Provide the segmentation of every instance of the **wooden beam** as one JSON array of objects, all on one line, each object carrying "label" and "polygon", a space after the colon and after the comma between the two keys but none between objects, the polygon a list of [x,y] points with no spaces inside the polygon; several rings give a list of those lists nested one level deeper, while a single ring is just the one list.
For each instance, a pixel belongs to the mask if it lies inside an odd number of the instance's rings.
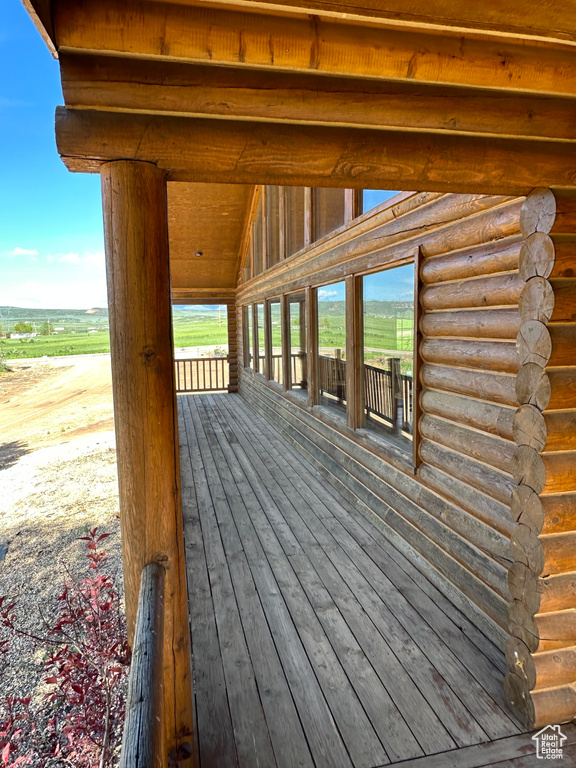
[{"label": "wooden beam", "polygon": [[335,125],[457,133],[474,133],[499,136],[576,140],[575,106],[572,100],[526,94],[501,93],[409,83],[394,83],[301,73],[288,73],[149,60],[62,53],[60,59],[62,85],[66,105],[71,108],[88,108],[201,117],[213,117]]},{"label": "wooden beam", "polygon": [[[531,0],[502,0],[497,3],[463,3],[458,0],[436,0],[433,4],[420,0],[388,0],[384,4],[379,0],[365,0],[360,4],[350,0],[211,0],[215,4],[222,4],[244,8],[265,9],[271,12],[289,10],[350,19],[367,20],[396,27],[427,28],[438,30],[475,31],[524,38],[536,37],[553,40],[576,41],[576,11],[572,0],[556,0],[535,5]],[[158,0],[164,2],[193,5],[195,0]]]},{"label": "wooden beam", "polygon": [[183,181],[363,188],[399,188],[420,190],[525,195],[536,186],[573,186],[576,181],[576,145],[552,142],[444,136],[401,132],[257,123],[161,116],[151,116],[58,108],[56,114],[56,134],[58,150],[71,171],[97,172],[102,163],[118,158],[153,161],[166,170],[171,180]]},{"label": "wooden beam", "polygon": [[55,42],[54,28],[53,23],[53,15],[52,0],[22,0],[25,9],[46,45],[53,58],[58,58]]},{"label": "wooden beam", "polygon": [[210,303],[223,304],[234,301],[236,292],[235,289],[214,287],[216,288],[177,288],[172,290],[172,304],[183,303]]},{"label": "wooden beam", "polygon": [[310,72],[420,83],[452,85],[554,94],[576,95],[576,65],[573,46],[568,44],[518,41],[503,38],[485,39],[478,37],[363,26],[334,19],[320,19],[316,16],[275,16],[220,8],[144,2],[140,0],[83,0],[59,0],[54,14],[58,51],[98,51],[103,53],[276,70]]},{"label": "wooden beam", "polygon": [[120,161],[104,165],[101,170],[107,271],[112,371],[118,466],[125,597],[129,639],[133,640],[141,572],[149,562],[160,562],[166,567],[166,590],[164,632],[164,667],[163,678],[166,748],[169,753],[177,749],[181,740],[190,741],[193,721],[187,596],[181,502],[169,276],[166,174],[153,164]]}]

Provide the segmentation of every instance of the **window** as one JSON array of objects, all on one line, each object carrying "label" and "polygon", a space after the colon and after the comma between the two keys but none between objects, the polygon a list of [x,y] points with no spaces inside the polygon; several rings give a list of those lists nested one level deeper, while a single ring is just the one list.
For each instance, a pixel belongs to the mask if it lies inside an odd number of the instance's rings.
[{"label": "window", "polygon": [[360,213],[364,213],[378,206],[395,196],[399,192],[395,191],[367,189],[361,191],[360,202]]},{"label": "window", "polygon": [[305,243],[305,193],[303,187],[286,187],[286,215],[287,229],[286,234],[287,242],[286,255],[289,256],[297,252],[303,248]]},{"label": "window", "polygon": [[244,339],[244,367],[248,368],[252,368],[253,350],[253,305],[243,307]]},{"label": "window", "polygon": [[289,330],[290,348],[290,389],[305,393],[307,389],[308,368],[307,363],[306,330],[306,306],[304,293],[289,295],[288,300]]},{"label": "window", "polygon": [[264,373],[265,363],[265,345],[264,322],[264,304],[254,304],[255,318],[255,335],[256,333],[254,350],[255,362],[254,369],[260,373]]},{"label": "window", "polygon": [[266,191],[267,233],[267,266],[270,267],[276,264],[280,261],[280,227],[281,223],[280,210],[280,188],[276,186],[267,186]]},{"label": "window", "polygon": [[255,276],[259,274],[263,271],[263,242],[262,231],[263,227],[262,212],[262,196],[260,196],[256,210],[255,218],[252,227],[253,266],[253,275]]},{"label": "window", "polygon": [[345,282],[334,283],[317,289],[318,307],[318,378],[321,404],[335,408],[345,413],[346,393],[346,315]]},{"label": "window", "polygon": [[314,218],[314,239],[316,240],[333,231],[344,224],[345,220],[345,191],[342,189],[320,188],[314,190],[313,204]]},{"label": "window", "polygon": [[363,348],[366,427],[375,431],[398,447],[411,451],[413,402],[414,328],[414,264],[408,264],[368,275],[363,278],[363,327],[364,343]]},{"label": "window", "polygon": [[281,305],[279,300],[273,300],[269,302],[270,322],[270,331],[271,343],[270,358],[271,368],[269,372],[269,378],[281,384],[283,380],[282,349]]}]

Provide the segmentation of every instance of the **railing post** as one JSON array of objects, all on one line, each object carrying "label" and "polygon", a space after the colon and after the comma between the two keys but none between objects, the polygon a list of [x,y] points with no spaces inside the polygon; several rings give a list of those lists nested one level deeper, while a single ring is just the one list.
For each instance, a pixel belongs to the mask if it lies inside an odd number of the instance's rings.
[{"label": "railing post", "polygon": [[166,762],[163,727],[163,664],[165,569],[158,563],[149,563],[142,571],[127,697],[126,712],[121,753],[120,768],[163,768]]}]

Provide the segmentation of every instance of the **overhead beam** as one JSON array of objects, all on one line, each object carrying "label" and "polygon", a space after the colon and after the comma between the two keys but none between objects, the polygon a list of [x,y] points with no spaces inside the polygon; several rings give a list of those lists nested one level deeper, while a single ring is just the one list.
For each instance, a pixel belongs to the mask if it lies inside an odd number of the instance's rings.
[{"label": "overhead beam", "polygon": [[[340,17],[345,15],[347,19],[369,20],[399,26],[413,26],[455,31],[486,30],[492,34],[513,35],[523,38],[537,37],[543,39],[576,41],[576,7],[571,0],[558,0],[538,4],[530,0],[501,0],[492,3],[464,2],[460,0],[436,0],[432,3],[426,0],[388,0],[384,3],[380,0],[363,0],[360,5],[351,0],[212,0],[212,2],[249,8],[276,10],[290,10]],[[193,5],[196,0],[159,0],[165,2]]]},{"label": "overhead beam", "polygon": [[416,189],[424,191],[489,193],[523,195],[538,186],[576,186],[576,146],[566,143],[427,134],[301,125],[288,125],[165,116],[155,116],[57,108],[56,135],[58,151],[71,171],[97,172],[103,162],[119,158],[151,161],[165,169],[172,181],[398,189]]},{"label": "overhead beam", "polygon": [[296,71],[421,83],[451,85],[553,94],[576,95],[576,59],[573,45],[467,37],[364,26],[315,17],[281,17],[203,6],[199,7],[128,0],[119,4],[114,0],[59,0],[55,10],[55,27],[59,52],[89,51],[145,58],[157,58],[284,71]]},{"label": "overhead beam", "polygon": [[52,4],[51,0],[22,0],[25,9],[48,48],[53,57],[57,59],[57,54],[54,39],[54,31],[52,15]]},{"label": "overhead beam", "polygon": [[443,88],[405,83],[394,83],[297,73],[271,72],[205,65],[80,54],[63,53],[59,59],[65,104],[72,108],[87,108],[191,116],[214,116],[226,119],[244,119],[386,129],[420,130],[536,138],[576,140],[576,102],[570,99],[537,96],[533,94],[506,94],[457,88]]},{"label": "overhead beam", "polygon": [[235,301],[236,290],[228,288],[202,288],[204,289],[179,287],[172,289],[172,304],[198,303],[203,304],[223,304]]}]

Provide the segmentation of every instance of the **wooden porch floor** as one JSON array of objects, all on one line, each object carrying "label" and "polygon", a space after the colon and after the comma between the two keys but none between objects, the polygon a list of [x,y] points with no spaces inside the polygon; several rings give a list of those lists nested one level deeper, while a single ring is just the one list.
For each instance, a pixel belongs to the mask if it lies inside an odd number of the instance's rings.
[{"label": "wooden porch floor", "polygon": [[236,394],[179,396],[182,481],[199,752],[202,768],[262,767],[372,768],[402,762],[404,768],[476,767],[492,764],[524,766],[535,757],[533,742],[505,707],[502,686],[505,663],[493,645],[393,546],[361,511],[355,509]]}]

